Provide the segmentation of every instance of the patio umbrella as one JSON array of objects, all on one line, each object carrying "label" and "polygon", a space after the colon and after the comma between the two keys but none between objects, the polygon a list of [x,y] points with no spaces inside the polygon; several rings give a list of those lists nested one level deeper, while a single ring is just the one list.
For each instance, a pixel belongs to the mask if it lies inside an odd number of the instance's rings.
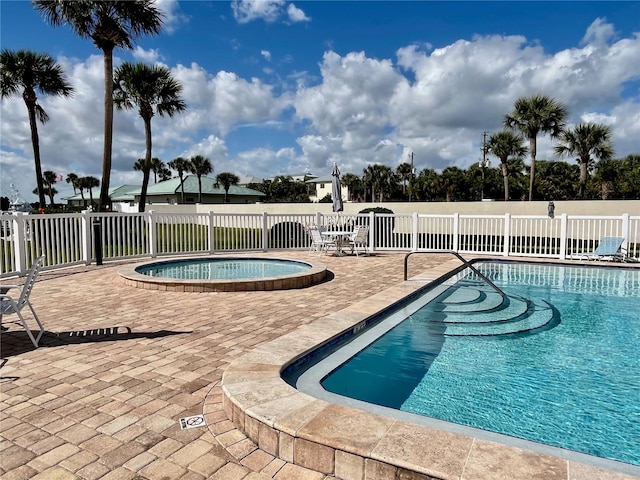
[{"label": "patio umbrella", "polygon": [[340,172],[338,168],[337,163],[335,163],[332,172],[332,188],[333,212],[339,212],[343,211],[343,204],[341,191]]}]

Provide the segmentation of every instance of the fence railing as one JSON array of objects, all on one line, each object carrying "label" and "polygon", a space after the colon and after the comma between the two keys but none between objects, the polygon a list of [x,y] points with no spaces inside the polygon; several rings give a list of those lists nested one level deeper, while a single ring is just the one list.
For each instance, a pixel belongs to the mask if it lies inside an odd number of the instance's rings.
[{"label": "fence railing", "polygon": [[103,213],[87,211],[75,214],[34,215],[18,213],[0,215],[0,273],[2,277],[24,274],[34,259],[43,254],[47,257],[45,268],[90,264],[96,259],[96,243],[101,247],[101,259],[105,261],[141,257],[156,257],[166,255],[211,254],[218,252],[262,251],[309,248],[311,240],[306,227],[316,223],[335,230],[351,230],[357,225],[369,225],[369,249],[375,251],[453,251],[458,253],[569,259],[594,250],[601,238],[608,236],[624,237],[623,250],[629,257],[640,258],[640,216],[569,216],[565,214],[552,218],[544,216],[494,215],[476,215],[362,214],[258,214],[202,213],[172,214],[150,211],[142,213]]}]

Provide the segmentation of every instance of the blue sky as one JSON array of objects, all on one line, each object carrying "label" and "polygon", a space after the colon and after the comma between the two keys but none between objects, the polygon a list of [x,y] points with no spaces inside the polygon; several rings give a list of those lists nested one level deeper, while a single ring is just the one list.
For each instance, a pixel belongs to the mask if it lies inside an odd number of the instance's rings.
[{"label": "blue sky", "polygon": [[[134,51],[116,50],[114,62],[135,61],[165,64],[181,84],[188,111],[171,119],[153,117],[154,155],[167,162],[178,156],[207,155],[214,165],[214,174],[225,171],[262,177],[306,171],[319,176],[327,175],[335,160],[342,171],[360,174],[369,163],[382,163],[394,168],[413,152],[417,170],[455,165],[464,168],[478,161],[482,131],[499,132],[502,119],[519,96],[544,93],[566,104],[570,112],[569,125],[587,121],[610,124],[617,156],[640,152],[640,2],[536,2],[324,1],[245,0],[232,2],[162,1],[157,3],[166,16],[162,35],[140,38]],[[27,1],[1,1],[1,48],[28,49],[54,56],[77,91],[73,99],[39,98],[52,121],[39,127],[43,170],[100,177],[102,158],[102,55],[90,41],[77,38],[68,27],[51,28]],[[30,202],[35,182],[26,108],[20,98],[1,101],[0,194],[11,196],[10,183]],[[131,170],[135,160],[144,156],[143,123],[135,111],[115,113],[112,186],[141,183],[141,173]],[[540,138],[538,159],[554,159],[550,139]],[[72,192],[67,184],[60,183],[58,200]]]}]

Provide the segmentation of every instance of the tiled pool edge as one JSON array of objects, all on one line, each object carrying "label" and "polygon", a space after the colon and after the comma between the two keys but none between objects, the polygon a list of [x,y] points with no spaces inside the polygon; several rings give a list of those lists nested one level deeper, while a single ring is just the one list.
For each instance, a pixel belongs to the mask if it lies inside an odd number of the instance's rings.
[{"label": "tiled pool edge", "polygon": [[636,477],[549,455],[433,428],[329,403],[299,392],[281,379],[280,374],[285,367],[315,348],[364,321],[386,306],[407,296],[431,281],[460,266],[458,260],[452,260],[409,281],[390,288],[368,299],[315,321],[271,342],[262,345],[232,363],[222,377],[222,408],[235,426],[264,451],[287,462],[339,478],[375,480],[393,478],[439,479],[484,478],[535,478],[576,480],[586,478],[623,479]]},{"label": "tiled pool edge", "polygon": [[[173,279],[153,277],[139,273],[135,270],[142,266],[158,263],[164,261],[177,261],[192,258],[204,258],[201,256],[191,256],[149,261],[133,264],[123,265],[118,271],[121,280],[124,284],[134,288],[163,291],[205,293],[216,292],[263,291],[305,288],[323,281],[327,274],[326,265],[315,261],[304,261],[312,267],[306,271],[285,276],[255,279],[223,280],[207,280]],[[278,258],[268,257],[273,260],[290,260],[285,258]],[[219,256],[211,258],[225,258]],[[250,258],[242,256],[243,259]]]}]

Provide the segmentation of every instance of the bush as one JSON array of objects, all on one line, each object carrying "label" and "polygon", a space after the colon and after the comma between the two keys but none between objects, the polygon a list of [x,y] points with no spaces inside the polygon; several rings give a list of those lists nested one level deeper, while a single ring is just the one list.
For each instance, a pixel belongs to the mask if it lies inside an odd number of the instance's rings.
[{"label": "bush", "polygon": [[306,247],[310,244],[309,236],[304,226],[298,222],[283,222],[276,224],[270,229],[269,236],[269,244],[271,248],[293,248]]}]

